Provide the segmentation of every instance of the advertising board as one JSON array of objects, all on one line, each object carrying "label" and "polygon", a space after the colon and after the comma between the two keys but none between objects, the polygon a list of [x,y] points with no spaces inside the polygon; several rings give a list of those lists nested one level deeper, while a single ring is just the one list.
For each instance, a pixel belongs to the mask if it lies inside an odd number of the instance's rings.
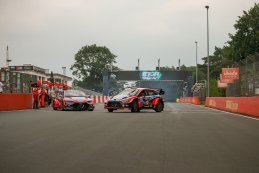
[{"label": "advertising board", "polygon": [[240,71],[239,68],[222,68],[222,78],[223,80],[226,79],[238,80],[239,79],[239,75]]},{"label": "advertising board", "polygon": [[229,83],[234,83],[234,79],[223,79],[222,74],[220,74],[220,83],[224,83],[228,84]]}]

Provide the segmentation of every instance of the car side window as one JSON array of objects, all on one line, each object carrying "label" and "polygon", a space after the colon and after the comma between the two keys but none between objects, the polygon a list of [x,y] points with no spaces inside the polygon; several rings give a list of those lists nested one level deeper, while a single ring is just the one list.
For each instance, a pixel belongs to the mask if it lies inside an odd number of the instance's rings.
[{"label": "car side window", "polygon": [[152,95],[150,92],[150,90],[146,90],[146,96],[148,96]]},{"label": "car side window", "polygon": [[139,95],[139,97],[146,96],[146,91],[145,90],[141,91],[141,93]]},{"label": "car side window", "polygon": [[158,95],[154,92],[156,91],[150,90],[148,90],[148,95]]}]

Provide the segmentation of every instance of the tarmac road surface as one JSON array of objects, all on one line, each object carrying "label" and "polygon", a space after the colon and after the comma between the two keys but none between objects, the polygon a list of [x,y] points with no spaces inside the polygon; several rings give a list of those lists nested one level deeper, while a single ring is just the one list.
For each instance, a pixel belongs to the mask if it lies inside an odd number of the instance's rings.
[{"label": "tarmac road surface", "polygon": [[158,113],[151,110],[143,110],[139,113],[131,113],[127,111],[119,111],[111,113],[103,109],[103,105],[97,105],[96,110],[92,112],[73,111],[54,111],[49,108],[37,110],[28,110],[5,112],[0,112],[0,173],[123,173],[259,173],[259,120],[240,116],[195,105],[176,103],[166,103],[164,112]]}]

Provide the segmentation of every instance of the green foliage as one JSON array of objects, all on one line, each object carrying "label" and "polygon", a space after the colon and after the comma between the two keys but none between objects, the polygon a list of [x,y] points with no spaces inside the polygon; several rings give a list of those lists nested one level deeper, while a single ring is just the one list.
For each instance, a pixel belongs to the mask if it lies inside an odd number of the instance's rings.
[{"label": "green foliage", "polygon": [[[198,80],[205,80],[207,75],[207,65],[203,64],[198,64]],[[194,76],[195,78],[193,79],[196,79],[196,72]]]},{"label": "green foliage", "polygon": [[87,45],[83,47],[76,53],[75,58],[75,62],[71,67],[70,69],[74,71],[73,72],[72,74],[76,76],[79,80],[77,81],[77,85],[81,87],[100,92],[102,92],[103,85],[102,83],[104,70],[106,70],[110,69],[115,70],[119,68],[115,66],[112,64],[116,63],[116,55],[112,54],[109,49],[105,47],[101,47],[94,45],[87,46],[89,45]]},{"label": "green foliage", "polygon": [[187,68],[184,64],[180,66],[180,71],[188,71],[188,66]]},{"label": "green foliage", "polygon": [[211,79],[210,82],[210,96],[213,97],[220,97],[225,96],[226,89],[222,88],[218,88],[217,83],[217,79]]},{"label": "green foliage", "polygon": [[[248,12],[243,11],[243,16],[239,17],[236,24],[234,26],[237,31],[234,35],[230,34],[229,35],[231,40],[228,41],[226,45],[221,48],[215,47],[215,49],[214,53],[210,58],[210,64],[213,68],[212,67],[213,71],[211,73],[212,76],[215,76],[219,74],[219,69],[223,67],[227,67],[232,65],[235,62],[237,62],[249,55],[253,55],[259,52],[259,4],[255,4]],[[207,62],[207,57],[203,57],[204,64],[208,63]]]},{"label": "green foliage", "polygon": [[[220,74],[223,67],[229,67],[233,65],[233,57],[232,59],[233,50],[232,48],[228,46],[225,46],[222,48],[215,47],[215,50],[212,56],[209,56],[210,60],[210,76],[212,76],[214,78],[218,78]],[[203,57],[205,58],[202,58],[204,62],[204,65],[208,66],[207,65],[207,57]]]},{"label": "green foliage", "polygon": [[235,61],[239,61],[240,59],[244,58],[249,55],[252,55],[259,51],[259,4],[255,4],[247,13],[245,10],[243,16],[239,17],[236,24],[234,26],[237,31],[234,35],[229,34],[229,35],[231,39],[228,43],[233,49],[233,57]]}]

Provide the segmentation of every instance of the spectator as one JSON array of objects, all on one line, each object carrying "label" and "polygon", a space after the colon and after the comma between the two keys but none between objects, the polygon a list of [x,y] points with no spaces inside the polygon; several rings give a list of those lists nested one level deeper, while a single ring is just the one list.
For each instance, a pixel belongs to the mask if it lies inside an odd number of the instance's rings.
[{"label": "spectator", "polygon": [[38,107],[39,101],[38,103],[39,99],[39,93],[38,88],[34,88],[33,91],[33,99],[34,97],[33,105],[33,109],[38,109]]},{"label": "spectator", "polygon": [[51,103],[53,106],[53,102],[56,97],[56,93],[53,88],[50,92]]},{"label": "spectator", "polygon": [[0,80],[0,93],[3,93],[3,84]]},{"label": "spectator", "polygon": [[44,85],[41,89],[41,107],[45,107],[45,103],[46,91]]}]

